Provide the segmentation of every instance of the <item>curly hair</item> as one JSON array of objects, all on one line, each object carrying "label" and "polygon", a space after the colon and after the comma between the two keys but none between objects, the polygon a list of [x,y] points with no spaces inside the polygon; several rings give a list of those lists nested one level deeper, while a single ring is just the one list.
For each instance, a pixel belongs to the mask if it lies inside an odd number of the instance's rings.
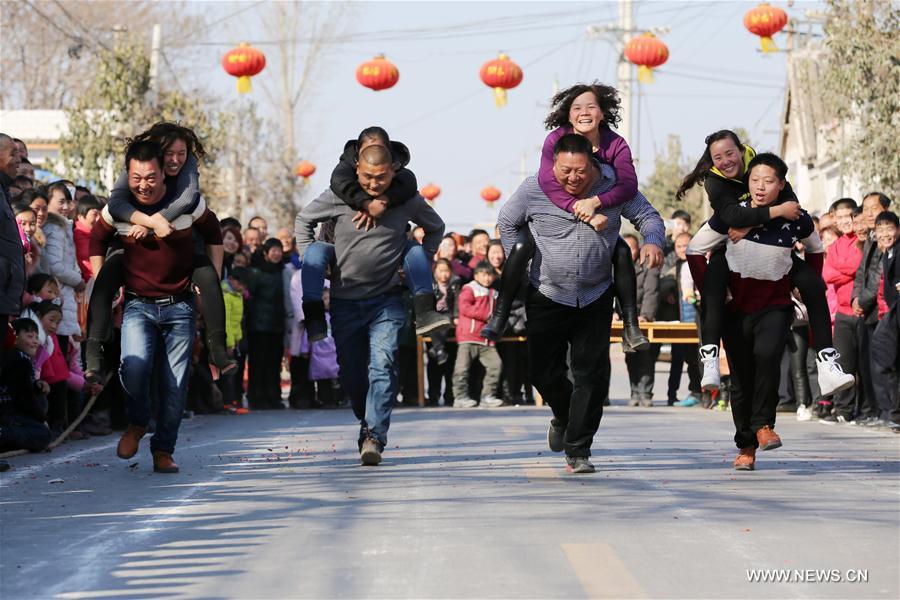
[{"label": "curly hair", "polygon": [[196,133],[192,130],[188,128],[175,123],[167,122],[158,122],[145,131],[134,137],[136,138],[126,140],[128,146],[136,142],[143,141],[151,141],[157,143],[165,150],[170,144],[176,140],[181,140],[187,145],[187,151],[198,159],[202,159],[206,156],[206,152]]},{"label": "curly hair", "polygon": [[577,97],[587,92],[592,92],[596,98],[604,117],[604,122],[600,125],[608,128],[617,126],[621,118],[620,113],[621,108],[619,94],[614,87],[602,84],[597,80],[590,84],[577,84],[559,92],[552,97],[551,102],[552,110],[545,120],[545,126],[549,130],[570,125],[569,114],[572,104]]}]

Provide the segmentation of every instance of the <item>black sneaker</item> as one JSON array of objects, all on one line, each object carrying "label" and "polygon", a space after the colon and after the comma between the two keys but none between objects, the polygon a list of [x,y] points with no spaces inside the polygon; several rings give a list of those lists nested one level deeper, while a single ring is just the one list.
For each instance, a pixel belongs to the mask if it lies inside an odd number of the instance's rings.
[{"label": "black sneaker", "polygon": [[556,419],[552,419],[548,431],[547,437],[549,449],[554,452],[562,452],[564,449],[564,442],[566,430],[566,426],[561,426]]},{"label": "black sneaker", "polygon": [[566,472],[575,474],[590,473],[595,473],[595,468],[594,466],[587,457],[572,457],[566,456]]},{"label": "black sneaker", "polygon": [[382,460],[382,449],[380,443],[376,440],[372,438],[367,438],[362,443],[360,454],[360,460],[362,465],[367,466],[377,466]]}]

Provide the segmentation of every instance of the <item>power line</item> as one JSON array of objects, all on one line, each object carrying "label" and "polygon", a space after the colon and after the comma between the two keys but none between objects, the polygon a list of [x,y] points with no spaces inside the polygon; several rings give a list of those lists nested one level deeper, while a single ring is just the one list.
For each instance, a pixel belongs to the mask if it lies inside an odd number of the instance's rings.
[{"label": "power line", "polygon": [[784,85],[780,84],[768,84],[755,82],[751,82],[744,80],[735,80],[718,77],[706,76],[669,70],[669,69],[658,68],[654,70],[661,74],[667,74],[672,76],[711,82],[720,83],[726,85],[734,85],[758,87],[773,89],[783,90]]},{"label": "power line", "polygon": [[224,22],[247,11],[254,9],[260,5],[265,3],[265,0],[258,0],[258,1],[249,6],[244,7],[225,16],[202,26],[198,31],[192,33],[192,35],[199,35],[207,31],[214,26]]}]

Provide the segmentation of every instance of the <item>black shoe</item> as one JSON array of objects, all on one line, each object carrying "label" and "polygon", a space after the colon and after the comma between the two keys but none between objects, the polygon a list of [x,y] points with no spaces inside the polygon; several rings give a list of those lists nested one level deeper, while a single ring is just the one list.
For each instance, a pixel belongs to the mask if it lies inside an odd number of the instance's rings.
[{"label": "black shoe", "polygon": [[328,334],[324,303],[322,300],[316,301],[302,302],[302,308],[304,315],[304,322],[308,338],[310,343],[326,339]]},{"label": "black shoe", "polygon": [[572,457],[566,456],[566,468],[567,472],[576,474],[591,473],[595,473],[595,466],[585,457]]},{"label": "black shoe", "polygon": [[453,326],[447,314],[437,312],[435,296],[429,292],[425,294],[418,294],[413,297],[413,304],[415,313],[416,335],[424,336],[434,332],[445,330]]},{"label": "black shoe", "polygon": [[629,353],[648,349],[650,345],[649,339],[645,336],[636,322],[631,323],[623,323],[622,343],[624,352]]},{"label": "black shoe", "polygon": [[776,410],[777,413],[796,413],[797,409],[797,405],[793,404],[786,403],[777,405]]},{"label": "black shoe", "polygon": [[566,426],[561,426],[556,419],[552,419],[549,427],[547,437],[549,449],[554,452],[562,452],[564,449],[564,443],[566,430]]},{"label": "black shoe", "polygon": [[506,328],[508,318],[495,312],[481,331],[481,336],[489,341],[499,342]]}]

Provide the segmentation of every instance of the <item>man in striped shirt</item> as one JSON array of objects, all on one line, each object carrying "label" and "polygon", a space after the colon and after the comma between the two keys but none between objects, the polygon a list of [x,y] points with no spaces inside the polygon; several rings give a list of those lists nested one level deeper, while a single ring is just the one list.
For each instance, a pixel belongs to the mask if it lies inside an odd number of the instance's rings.
[{"label": "man in striped shirt", "polygon": [[[598,233],[587,223],[555,206],[540,189],[537,177],[527,178],[499,213],[498,225],[505,250],[509,253],[521,227],[528,226],[535,240],[536,250],[531,264],[526,304],[528,345],[534,384],[554,412],[547,438],[552,451],[566,451],[567,471],[578,473],[594,472],[589,460],[591,444],[602,417],[604,401],[608,398],[610,377],[609,342],[613,300],[611,250],[615,246],[623,215],[639,229],[644,239],[640,260],[651,268],[661,264],[665,233],[662,218],[641,193],[621,206],[599,210],[608,220],[608,228]],[[569,134],[559,139],[554,148],[554,175],[566,191],[577,198],[587,198],[611,189],[615,182],[614,168],[594,160],[590,143],[581,135]],[[566,363],[571,346],[571,364]],[[574,385],[567,377],[571,369]]]}]

